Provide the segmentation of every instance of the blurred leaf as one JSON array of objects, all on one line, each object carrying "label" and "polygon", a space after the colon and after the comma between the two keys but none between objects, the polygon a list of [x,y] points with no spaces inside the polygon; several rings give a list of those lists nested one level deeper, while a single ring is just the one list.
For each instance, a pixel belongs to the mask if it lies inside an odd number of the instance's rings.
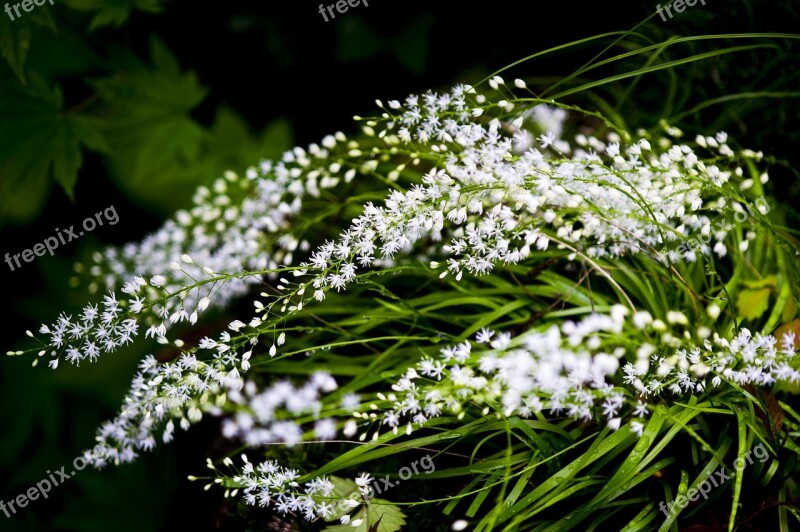
[{"label": "blurred leaf", "polygon": [[0,84],[0,114],[3,118],[3,126],[0,130],[0,218],[21,221],[29,220],[39,212],[47,195],[51,176],[61,185],[67,195],[72,199],[74,186],[82,163],[82,145],[97,150],[102,150],[105,145],[101,135],[93,121],[84,117],[64,111],[64,103],[62,93],[58,87],[51,89],[41,80],[33,78],[27,89],[13,83]]},{"label": "blurred leaf", "polygon": [[31,31],[27,24],[21,21],[15,24],[5,17],[0,17],[1,22],[0,27],[0,51],[14,72],[21,81],[25,82],[25,73],[24,66],[28,51],[30,47]]},{"label": "blurred leaf", "polygon": [[434,17],[428,13],[423,13],[418,17],[407,27],[400,32],[396,38],[394,44],[394,51],[396,56],[399,61],[406,69],[415,74],[419,74],[423,72],[428,58],[430,37],[429,39],[429,34],[434,22]]},{"label": "blurred leaf", "polygon": [[[794,301],[794,297],[789,297],[784,308],[781,316],[781,320],[783,323],[787,323],[795,317],[797,313],[797,307]],[[800,329],[797,335],[797,340],[795,341],[800,341]],[[797,343],[798,347],[800,347],[800,343]]]},{"label": "blurred leaf", "polygon": [[207,92],[199,83],[194,73],[182,71],[177,61],[164,44],[154,38],[151,42],[152,65],[147,65],[137,58],[129,58],[127,68],[119,74],[96,81],[95,86],[105,108],[102,113],[110,147],[109,167],[120,188],[131,197],[160,214],[165,214],[185,205],[189,198],[188,191],[219,176],[227,169],[242,170],[261,158],[278,156],[292,145],[291,129],[286,121],[278,120],[259,138],[254,138],[245,122],[230,108],[219,108],[212,129],[206,130],[191,117],[190,112],[203,101]]},{"label": "blurred leaf", "polygon": [[247,123],[233,110],[225,105],[218,109],[211,131],[211,137],[207,152],[207,160],[201,165],[215,176],[221,175],[223,171],[230,169],[239,171],[264,158],[277,159],[293,145],[293,136],[290,122],[285,119],[278,119],[270,123],[258,139],[251,134]]},{"label": "blurred leaf", "polygon": [[778,279],[776,275],[771,275],[758,280],[745,280],[742,284],[748,288],[753,289],[759,289],[767,287],[774,288],[777,284]]},{"label": "blurred leaf", "polygon": [[773,288],[778,284],[778,279],[775,275],[771,275],[762,279],[748,281],[744,281],[742,284],[747,287],[736,296],[736,307],[739,311],[739,317],[751,321],[758,319],[766,312],[769,305],[769,298]]},{"label": "blurred leaf", "polygon": [[[108,49],[93,49],[91,43],[73,34],[73,28],[65,28],[57,33],[46,31],[37,31],[33,37],[33,44],[27,59],[29,67],[46,80],[57,80],[70,82],[71,91],[66,94],[72,94],[71,89],[78,87],[74,82],[80,77],[81,97],[89,96],[88,91],[84,92],[85,84],[84,80],[86,75],[95,75],[99,72],[104,72],[109,65],[106,59]],[[80,28],[81,33],[85,32],[85,28]]]},{"label": "blurred leaf", "polygon": [[429,34],[433,25],[434,17],[428,13],[422,13],[414,19],[396,35],[387,37],[373,30],[371,25],[362,17],[351,15],[341,21],[336,27],[338,35],[337,59],[342,62],[356,61],[369,59],[385,52],[392,53],[401,65],[411,72],[417,74],[423,71],[427,61],[429,48]]},{"label": "blurred leaf", "polygon": [[[36,9],[30,13],[21,12],[22,16],[13,20],[5,13],[0,14],[0,53],[10,66],[22,83],[26,83],[25,64],[31,44],[32,30],[33,26],[39,26],[46,27],[55,32],[56,28],[50,9]],[[13,4],[5,4],[8,6]]]},{"label": "blurred leaf", "polygon": [[[292,128],[291,122],[287,119],[283,118],[279,118],[268,124],[263,132],[261,138],[261,143],[262,152],[260,157],[266,157],[276,159],[280,158],[283,152],[291,148],[294,144]],[[255,159],[250,159],[251,162]]]},{"label": "blurred leaf", "polygon": [[285,68],[294,64],[296,60],[293,43],[289,40],[287,33],[287,28],[278,21],[270,19],[264,20],[265,29],[263,33],[266,48],[270,52],[273,59],[281,68]]},{"label": "blurred leaf", "polygon": [[109,25],[116,27],[120,26],[127,21],[133,10],[137,10],[149,13],[160,13],[163,9],[164,0],[67,0],[67,5],[71,8],[80,11],[96,11],[95,15],[90,25],[89,31]]},{"label": "blurred leaf", "polygon": [[336,55],[338,60],[344,62],[361,60],[370,58],[382,52],[385,48],[385,40],[383,36],[373,30],[366,20],[359,16],[351,15],[341,21],[336,27],[338,35],[338,43]]},{"label": "blurred leaf", "polygon": [[[769,305],[769,298],[772,290],[769,286],[769,278],[760,281],[751,283],[754,288],[743,289],[738,293],[736,304],[738,311],[740,317],[751,321],[760,317],[767,309]],[[762,288],[761,286],[767,286]]]},{"label": "blurred leaf", "polygon": [[120,186],[132,197],[166,212],[172,211],[181,204],[175,202],[186,196],[186,190],[196,187],[203,172],[196,172],[202,145],[208,135],[201,126],[194,121],[189,114],[205,97],[207,92],[200,84],[194,72],[183,73],[175,59],[163,43],[154,37],[151,42],[152,67],[135,58],[131,58],[129,68],[113,76],[96,81],[95,86],[106,108],[103,114],[106,121],[105,131],[109,140],[111,169]]}]

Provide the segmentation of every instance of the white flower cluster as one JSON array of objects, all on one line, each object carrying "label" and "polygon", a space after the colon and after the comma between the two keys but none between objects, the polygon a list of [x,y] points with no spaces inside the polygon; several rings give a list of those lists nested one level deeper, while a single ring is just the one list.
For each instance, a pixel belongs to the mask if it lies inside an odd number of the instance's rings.
[{"label": "white flower cluster", "polygon": [[[222,306],[262,277],[247,271],[291,264],[295,252],[307,250],[309,243],[292,235],[290,224],[302,206],[302,197],[353,179],[357,169],[342,164],[347,158],[361,162],[367,172],[377,169],[376,154],[411,155],[419,165],[420,145],[425,145],[434,167],[410,191],[393,191],[382,206],[369,203],[337,241],[322,244],[302,266],[315,268],[313,299],[324,300],[326,288],[342,289],[356,277],[359,268],[391,264],[398,253],[409,254],[416,243],[428,244],[428,254],[448,260],[448,271],[460,279],[464,271],[485,275],[499,264],[515,264],[554,244],[586,259],[646,251],[673,260],[695,258],[672,248],[661,254],[654,247],[695,235],[708,234],[711,220],[704,212],[717,212],[725,206],[718,192],[740,168],[729,171],[702,162],[691,147],[660,138],[658,152],[644,138],[624,146],[613,132],[607,142],[580,134],[571,144],[563,139],[565,111],[541,105],[514,114],[513,98],[492,103],[469,86],[459,85],[450,93],[407,97],[404,104],[392,100],[382,118],[368,121],[365,130],[379,145],[366,154],[341,134],[327,137],[318,145],[288,151],[277,165],[266,160],[243,180],[232,174],[197,192],[193,209],[180,213],[141,243],[108,250],[91,271],[112,287],[122,283],[121,291],[131,297],[106,307],[100,327],[85,317],[76,323],[64,316],[52,328],[42,327],[42,333],[55,332],[43,351],[51,350],[53,367],[63,352],[72,363],[95,358],[134,338],[142,321],[148,334],[166,343],[165,333],[173,322],[197,322],[199,313],[211,306]],[[699,144],[719,156],[733,156],[722,133]],[[532,146],[525,129],[551,129],[539,138],[540,150]],[[714,231],[717,252],[729,228]],[[94,307],[88,306],[83,315],[97,315]],[[493,86],[506,87],[501,80],[495,79]],[[445,237],[448,244],[433,246]],[[708,191],[716,200],[702,198]]]},{"label": "white flower cluster", "polygon": [[[234,484],[243,488],[244,498],[246,504],[272,508],[283,516],[289,513],[300,514],[308,521],[326,517],[334,513],[334,506],[326,502],[315,502],[315,497],[329,497],[334,490],[334,484],[325,477],[319,477],[307,483],[302,488],[297,480],[301,476],[297,470],[284,467],[273,461],[266,461],[255,466],[248,460],[246,455],[241,455],[244,462],[243,471],[232,479]],[[226,464],[232,465],[232,461],[226,458]]]},{"label": "white flower cluster", "polygon": [[[486,111],[497,107],[508,115],[515,105],[506,100],[491,105],[470,87],[458,86],[449,94],[407,98],[405,105],[392,101],[388,106],[402,114],[368,122],[370,130],[383,126],[377,136],[393,149],[426,145],[436,162],[420,183],[405,191],[392,191],[382,206],[369,203],[337,241],[324,243],[304,265],[324,271],[314,282],[316,299],[325,297],[319,292],[326,287],[342,290],[360,268],[392,262],[398,253],[408,253],[418,242],[436,243],[447,236],[449,243],[433,249],[431,255],[447,258],[448,270],[460,279],[464,270],[474,274],[486,274],[499,264],[515,264],[528,258],[536,250],[546,250],[552,243],[588,260],[645,251],[663,258],[656,248],[709,230],[711,220],[704,212],[718,212],[724,205],[721,188],[733,175],[742,176],[742,170],[723,171],[715,165],[706,165],[689,145],[677,145],[662,137],[655,149],[645,137],[624,146],[618,134],[610,133],[608,142],[578,134],[573,145],[550,132],[539,139],[540,149],[529,145],[520,133],[531,112],[491,119]],[[734,156],[726,143],[714,143],[712,156]],[[682,259],[680,252],[669,248],[670,260]],[[722,243],[728,231],[718,230],[714,236]]]},{"label": "white flower cluster", "polygon": [[[795,355],[795,334],[789,330],[780,340],[781,348],[777,347],[779,339],[771,335],[752,334],[748,329],[744,328],[732,339],[721,338],[716,332],[711,339],[705,338],[699,346],[679,347],[669,356],[651,355],[651,363],[648,371],[629,363],[623,368],[626,383],[632,384],[633,388],[643,396],[656,394],[666,389],[677,395],[703,392],[708,386],[719,387],[724,379],[739,385],[750,384],[758,386],[769,386],[779,381],[794,383],[800,382],[800,374],[792,365],[792,360]],[[648,352],[652,347],[644,344]]]},{"label": "white flower cluster", "polygon": [[[216,180],[212,187],[200,187],[195,194],[192,209],[178,211],[174,217],[140,243],[131,243],[118,250],[111,248],[95,256],[96,265],[91,268],[92,275],[103,279],[109,289],[115,289],[135,275],[142,277],[163,276],[163,286],[170,293],[195,284],[194,273],[177,268],[164,268],[169,264],[181,264],[181,257],[188,255],[209,271],[234,273],[278,268],[279,264],[292,264],[295,251],[308,248],[308,242],[295,239],[290,230],[291,220],[302,210],[304,196],[319,197],[321,190],[337,185],[342,179],[332,175],[339,168],[331,166],[341,150],[338,146],[348,142],[342,133],[324,138],[321,145],[313,144],[306,149],[298,147],[286,152],[278,163],[266,160],[247,170],[246,180],[229,171],[224,178]],[[219,306],[245,293],[250,285],[259,281],[257,277],[230,278],[215,287],[213,304]],[[345,178],[351,181],[354,172]]]},{"label": "white flower cluster", "polygon": [[63,353],[71,364],[87,359],[94,361],[103,353],[109,353],[135,339],[141,322],[146,325],[146,335],[167,344],[166,333],[171,325],[185,321],[194,324],[205,309],[224,306],[234,298],[242,295],[263,278],[259,272],[275,277],[268,271],[293,264],[295,253],[309,249],[309,243],[293,236],[290,223],[301,210],[304,196],[319,197],[322,190],[332,188],[343,180],[349,183],[355,176],[356,170],[346,170],[343,178],[336,176],[342,166],[341,160],[359,144],[338,133],[324,138],[321,143],[287,151],[280,162],[265,161],[247,171],[247,178],[243,179],[231,172],[215,182],[212,188],[200,187],[195,195],[193,209],[179,211],[158,230],[142,241],[96,254],[90,272],[95,278],[102,279],[109,290],[117,289],[128,297],[119,299],[113,291],[104,298],[99,318],[97,305],[88,305],[77,320],[63,314],[54,324],[41,326],[39,333],[51,336],[42,342],[51,355],[50,366],[56,368]]},{"label": "white flower cluster", "polygon": [[[725,380],[739,384],[770,385],[777,381],[800,382],[800,373],[790,365],[795,353],[794,335],[788,332],[782,340],[782,351],[776,348],[777,339],[773,336],[752,335],[746,328],[730,341],[716,335],[701,341],[701,346],[686,346],[678,339],[685,336],[679,330],[688,324],[686,317],[678,311],[669,311],[666,323],[641,310],[628,319],[628,309],[617,304],[608,315],[592,314],[578,322],[566,321],[560,326],[552,325],[545,332],[529,331],[512,340],[511,334],[482,330],[475,340],[480,344],[488,344],[489,349],[475,354],[469,341],[442,349],[440,360],[424,358],[391,388],[396,392],[387,398],[391,405],[383,414],[382,423],[395,429],[403,422],[407,422],[406,433],[445,412],[459,414],[470,404],[501,408],[504,416],[518,415],[528,417],[546,410],[555,415],[563,413],[576,419],[592,420],[595,409],[600,408],[610,427],[617,430],[626,415],[632,414],[631,427],[640,434],[648,407],[643,401],[665,391],[678,395],[700,394],[707,386],[718,387]],[[648,336],[662,335],[657,345],[641,340],[633,350],[632,345],[637,329]],[[620,361],[635,359],[637,364],[627,362],[620,372]],[[699,334],[708,336],[709,330],[701,326]]]},{"label": "white flower cluster", "polygon": [[[321,394],[337,390],[337,383],[332,376],[324,372],[315,372],[303,386],[297,388],[287,381],[280,381],[257,393],[255,383],[248,382],[241,393],[229,393],[229,399],[233,404],[241,405],[233,416],[223,421],[222,430],[223,435],[228,438],[240,438],[250,447],[279,442],[291,447],[303,440],[303,427],[293,419],[303,414],[310,414],[317,417],[322,409]],[[336,437],[336,421],[329,418],[316,420],[314,431],[316,438],[322,440],[329,440]]]},{"label": "white flower cluster", "polygon": [[237,367],[237,355],[228,353],[223,355],[217,354],[213,362],[199,361],[194,355],[184,354],[174,363],[161,364],[150,354],[140,364],[140,370],[134,378],[120,414],[113,420],[105,423],[99,428],[96,439],[98,443],[93,449],[84,453],[84,457],[87,462],[99,468],[109,463],[115,464],[129,462],[135,459],[140,451],[149,451],[155,446],[157,432],[163,430],[162,437],[164,442],[172,441],[176,419],[184,430],[201,419],[204,411],[218,414],[228,392],[235,392],[244,385]]},{"label": "white flower cluster", "polygon": [[209,461],[208,467],[219,475],[216,481],[234,489],[233,495],[242,490],[245,502],[253,506],[270,507],[281,515],[300,514],[308,521],[338,517],[341,524],[357,528],[364,522],[362,518],[353,519],[352,510],[368,503],[374,495],[374,491],[370,484],[376,479],[367,473],[362,473],[354,480],[356,489],[350,490],[346,493],[339,493],[334,483],[326,476],[317,477],[301,486],[298,480],[301,476],[297,470],[285,467],[270,459],[255,465],[244,454],[240,456],[244,463],[241,472],[235,471],[233,461],[228,457],[222,462],[235,472],[234,476],[229,476],[221,472]]},{"label": "white flower cluster", "polygon": [[63,352],[68,362],[79,365],[82,360],[96,361],[102,352],[114,352],[116,348],[131,343],[138,333],[139,326],[136,319],[128,317],[113,293],[103,297],[101,305],[102,311],[95,305],[87,305],[77,320],[65,314],[60,315],[56,322],[50,325],[41,325],[39,333],[50,337],[46,344],[51,349],[53,357],[48,364],[53,370],[57,367],[60,359],[58,355]]},{"label": "white flower cluster", "polygon": [[[78,318],[65,315],[39,329],[54,369],[63,355],[69,362],[91,361],[137,339],[139,330],[165,344],[170,325],[186,321],[194,325],[206,308],[224,306],[278,269],[304,259],[293,275],[311,278],[293,292],[282,276],[275,288],[282,313],[300,311],[307,300],[324,300],[329,289],[344,290],[362,271],[422,257],[447,264],[439,277],[488,274],[498,266],[519,263],[553,247],[564,250],[570,260],[615,259],[644,251],[662,261],[695,260],[674,249],[683,238],[713,234],[718,255],[732,226],[722,225],[711,231],[711,217],[737,205],[722,198],[748,188],[736,160],[724,133],[695,142],[715,160],[704,162],[692,147],[666,138],[626,141],[613,132],[602,139],[580,134],[566,141],[565,111],[556,107],[529,104],[495,76],[489,85],[504,97],[494,103],[464,84],[445,94],[429,93],[389,102],[380,118],[366,120],[363,146],[339,133],[305,149],[290,149],[278,163],[264,161],[243,179],[231,174],[195,194],[194,205],[141,242],[99,255],[89,273],[128,297],[108,294],[98,306],[89,304]],[[743,331],[726,340],[704,327],[689,332],[687,317],[674,310],[661,319],[617,305],[603,313],[518,334],[481,330],[476,339],[443,349],[438,359],[424,358],[373,404],[349,393],[341,403],[354,414],[342,431],[348,438],[361,429],[362,442],[375,421],[397,433],[403,423],[407,433],[447,411],[462,417],[471,404],[504,416],[529,416],[545,411],[587,421],[601,416],[613,430],[625,421],[641,435],[650,402],[665,391],[692,395],[728,382],[768,385],[776,381],[800,382],[800,373],[793,368],[794,337],[779,339]],[[130,461],[155,445],[159,430],[165,443],[172,439],[176,420],[185,430],[206,412],[223,416],[222,433],[253,447],[274,443],[296,445],[311,431],[318,440],[335,439],[338,421],[323,416],[327,395],[338,387],[329,373],[315,373],[299,388],[284,380],[261,389],[239,376],[250,368],[252,351],[237,354],[248,342],[253,351],[270,329],[272,305],[258,300],[252,321],[232,321],[216,340],[206,337],[174,362],[159,364],[151,355],[142,362],[119,416],[98,429],[98,445],[84,457],[95,466]],[[297,223],[304,200],[355,176],[356,172],[379,173],[391,164],[388,181],[395,182],[408,165],[421,167],[425,175],[413,186],[395,189],[380,206],[370,202],[335,240],[324,242],[307,257],[296,257],[312,249]],[[329,495],[334,485],[324,477],[300,487],[298,472],[269,461],[254,467],[245,457],[243,472],[232,480],[248,503],[274,507],[279,513],[302,513],[308,520],[330,516],[335,509],[314,497]],[[282,331],[267,353],[272,358],[287,339]],[[196,358],[210,350],[209,362]]]}]

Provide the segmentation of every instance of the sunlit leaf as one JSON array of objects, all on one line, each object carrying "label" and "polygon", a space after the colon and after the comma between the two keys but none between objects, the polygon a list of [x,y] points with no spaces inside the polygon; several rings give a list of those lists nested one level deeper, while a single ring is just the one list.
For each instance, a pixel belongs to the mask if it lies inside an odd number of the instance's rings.
[{"label": "sunlit leaf", "polygon": [[746,289],[742,290],[738,293],[736,303],[739,314],[742,318],[752,321],[760,317],[767,309],[769,305],[769,297],[771,293],[771,288],[762,288],[758,289]]}]

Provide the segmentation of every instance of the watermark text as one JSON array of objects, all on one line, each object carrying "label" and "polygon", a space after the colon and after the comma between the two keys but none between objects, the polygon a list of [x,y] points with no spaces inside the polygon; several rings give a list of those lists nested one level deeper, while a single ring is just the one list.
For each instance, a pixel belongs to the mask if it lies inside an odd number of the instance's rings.
[{"label": "watermark text", "polygon": [[75,225],[63,230],[56,228],[56,236],[50,236],[43,241],[34,245],[32,249],[26,249],[19,253],[14,254],[8,253],[5,254],[5,261],[8,265],[11,271],[21,267],[20,257],[24,262],[31,263],[35,257],[42,257],[46,252],[53,256],[55,251],[60,245],[64,245],[82,236],[87,232],[92,232],[96,227],[104,225],[103,219],[113,226],[120,220],[114,206],[110,206],[104,210],[97,213],[92,217],[85,218],[82,224],[83,230],[79,229],[76,234]]}]

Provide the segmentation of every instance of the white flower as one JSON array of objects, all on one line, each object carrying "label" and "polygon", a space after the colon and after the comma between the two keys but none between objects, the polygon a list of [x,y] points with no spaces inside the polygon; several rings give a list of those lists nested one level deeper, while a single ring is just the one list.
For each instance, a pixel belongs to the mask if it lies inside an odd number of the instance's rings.
[{"label": "white flower", "polygon": [[245,327],[245,323],[239,320],[234,320],[233,322],[229,323],[228,328],[236,332],[237,332],[244,327]]},{"label": "white flower", "polygon": [[316,422],[314,429],[316,438],[320,440],[333,440],[336,436],[336,424],[334,420],[328,419],[323,419]]},{"label": "white flower", "polygon": [[483,327],[476,335],[476,341],[480,343],[488,343],[494,334],[494,331],[489,330]]},{"label": "white flower", "polygon": [[644,329],[648,324],[652,323],[653,319],[651,314],[647,311],[637,311],[632,317],[634,325],[639,329]]},{"label": "white flower", "polygon": [[346,422],[342,432],[348,438],[353,436],[357,431],[357,423],[351,419]]},{"label": "white flower", "polygon": [[686,316],[682,312],[676,311],[667,311],[667,322],[673,324],[677,324],[688,325],[688,320]]},{"label": "white flower", "polygon": [[548,131],[546,134],[542,134],[539,138],[540,144],[542,148],[547,148],[552,145],[556,138],[552,131]]},{"label": "white flower", "polygon": [[367,473],[362,473],[355,479],[355,483],[360,487],[365,487],[372,483],[376,479]]},{"label": "white flower", "polygon": [[460,520],[454,521],[451,526],[451,530],[457,532],[465,530],[468,526],[469,525],[468,521],[462,519]]},{"label": "white flower", "polygon": [[359,395],[354,393],[348,393],[342,397],[341,403],[341,407],[349,411],[354,411],[360,404],[361,399]]}]

